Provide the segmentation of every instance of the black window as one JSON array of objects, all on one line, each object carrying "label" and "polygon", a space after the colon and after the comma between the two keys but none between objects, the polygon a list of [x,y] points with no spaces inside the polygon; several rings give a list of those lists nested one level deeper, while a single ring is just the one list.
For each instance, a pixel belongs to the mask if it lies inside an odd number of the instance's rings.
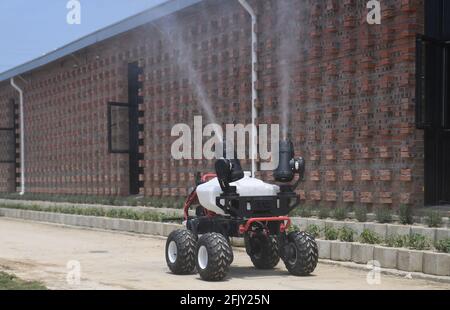
[{"label": "black window", "polygon": [[129,133],[130,127],[129,117],[130,107],[128,104],[120,103],[108,103],[108,137],[109,153],[130,153],[130,145],[129,141],[130,137]]},{"label": "black window", "polygon": [[434,127],[439,128],[450,129],[450,94],[448,90],[450,85],[450,78],[449,74],[450,70],[450,44],[444,41],[440,41],[420,35],[417,39],[416,76],[416,124],[417,128],[422,129]]},{"label": "black window", "polygon": [[15,103],[14,100],[10,100],[9,104],[7,105],[6,109],[0,111],[0,163],[15,163],[16,157],[16,139],[14,119],[14,107]]},{"label": "black window", "polygon": [[8,129],[0,128],[0,163],[15,163],[15,133],[13,129]]},{"label": "black window", "polygon": [[450,130],[450,78],[450,44],[446,43],[444,49],[444,91],[442,103],[443,113],[443,118],[442,120],[443,128],[447,130]]}]

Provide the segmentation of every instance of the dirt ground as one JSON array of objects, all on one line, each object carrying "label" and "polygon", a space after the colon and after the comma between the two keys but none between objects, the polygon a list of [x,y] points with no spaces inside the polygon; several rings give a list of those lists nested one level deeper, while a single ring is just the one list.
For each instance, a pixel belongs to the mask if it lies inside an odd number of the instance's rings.
[{"label": "dirt ground", "polygon": [[[333,265],[319,264],[315,272],[310,277],[296,277],[289,275],[281,262],[275,270],[267,271],[255,270],[243,249],[235,249],[235,260],[230,270],[229,276],[224,282],[210,283],[202,281],[198,275],[178,276],[171,274],[166,266],[164,254],[165,239],[157,237],[73,228],[55,225],[0,218],[0,270],[15,274],[23,279],[41,281],[50,289],[174,289],[186,290],[247,289],[263,290],[272,289],[424,289],[450,289],[449,284],[384,275],[380,275],[380,284],[369,285],[367,281],[367,272]],[[77,281],[77,270],[80,266],[81,280]]]}]

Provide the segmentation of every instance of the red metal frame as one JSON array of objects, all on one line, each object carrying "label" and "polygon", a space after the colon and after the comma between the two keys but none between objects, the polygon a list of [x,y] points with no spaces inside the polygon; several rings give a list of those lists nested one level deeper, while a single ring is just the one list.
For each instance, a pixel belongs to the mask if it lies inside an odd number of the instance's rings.
[{"label": "red metal frame", "polygon": [[[193,203],[198,202],[198,197],[196,191],[194,190],[188,197],[185,203],[183,208],[184,210],[184,216],[185,220],[187,220],[189,216],[189,210]],[[216,177],[217,177],[217,175],[212,173],[209,173],[202,176],[201,180],[203,183],[207,182]],[[216,215],[213,211],[206,210],[205,215],[211,217],[215,216]]]},{"label": "red metal frame", "polygon": [[204,183],[209,181],[217,177],[217,175],[213,173],[209,173],[204,175],[203,175],[201,179],[202,182]]},{"label": "red metal frame", "polygon": [[284,232],[289,228],[291,224],[291,220],[289,217],[285,216],[282,216],[278,217],[271,217],[257,218],[253,218],[249,219],[245,224],[239,226],[239,232],[242,234],[246,233],[250,228],[253,223],[258,222],[282,222],[280,225],[280,232]]},{"label": "red metal frame", "polygon": [[193,191],[188,197],[184,204],[184,209],[183,207],[184,212],[184,216],[185,220],[187,220],[189,216],[189,210],[191,206],[194,202],[198,201],[198,197],[196,191]]}]

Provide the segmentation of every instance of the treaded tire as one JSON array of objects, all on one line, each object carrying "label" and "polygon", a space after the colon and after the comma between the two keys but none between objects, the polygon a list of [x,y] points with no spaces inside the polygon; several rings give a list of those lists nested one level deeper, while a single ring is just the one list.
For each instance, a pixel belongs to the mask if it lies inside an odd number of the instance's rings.
[{"label": "treaded tire", "polygon": [[230,266],[234,261],[234,254],[232,244],[231,239],[228,239],[227,241],[231,249],[231,254],[230,259],[228,265]]},{"label": "treaded tire", "polygon": [[245,238],[245,244],[247,252],[254,266],[258,269],[267,270],[275,268],[278,264],[280,260],[278,246],[277,238],[272,236],[258,235],[251,237],[247,235]]},{"label": "treaded tire", "polygon": [[288,241],[292,251],[291,254],[286,257],[284,262],[289,272],[294,275],[299,276],[304,276],[308,275],[314,271],[317,265],[318,261],[318,247],[316,242],[313,236],[305,232],[291,232],[288,236]]},{"label": "treaded tire", "polygon": [[[169,268],[174,274],[181,275],[191,274],[194,273],[196,266],[195,262],[196,260],[196,247],[197,243],[195,235],[191,231],[187,230],[176,230],[171,233],[167,239],[165,251],[166,255],[166,261]],[[174,251],[174,245],[177,248]]]},{"label": "treaded tire", "polygon": [[229,267],[233,257],[232,249],[226,238],[222,234],[216,233],[208,233],[201,236],[197,244],[197,258],[196,260],[197,270],[203,280],[208,281],[220,281],[224,279],[228,273]]}]

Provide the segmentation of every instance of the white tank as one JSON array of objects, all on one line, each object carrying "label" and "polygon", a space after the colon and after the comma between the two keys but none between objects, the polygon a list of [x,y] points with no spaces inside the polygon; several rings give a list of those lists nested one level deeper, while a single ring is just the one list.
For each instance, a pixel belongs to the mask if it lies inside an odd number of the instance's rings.
[{"label": "white tank", "polygon": [[[278,194],[280,190],[279,186],[266,183],[258,179],[251,178],[251,172],[245,172],[244,178],[230,184],[230,186],[235,186],[237,189],[237,193],[242,196],[252,197],[257,196],[274,196]],[[196,191],[200,203],[204,208],[221,215],[225,215],[225,212],[220,208],[216,206],[216,197],[218,197],[222,194],[222,190],[220,186],[217,178],[215,178],[197,187]]]}]

